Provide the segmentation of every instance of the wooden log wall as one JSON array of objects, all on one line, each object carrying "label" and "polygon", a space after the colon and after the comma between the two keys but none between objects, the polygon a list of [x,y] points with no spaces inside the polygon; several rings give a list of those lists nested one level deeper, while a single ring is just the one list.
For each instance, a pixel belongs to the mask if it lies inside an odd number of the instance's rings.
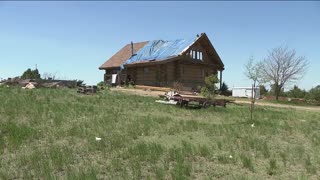
[{"label": "wooden log wall", "polygon": [[180,60],[163,64],[152,65],[140,67],[134,67],[128,68],[128,72],[131,76],[136,85],[156,86],[163,87],[173,87],[174,82],[181,82],[186,88],[186,90],[195,89],[199,86],[204,85],[205,77],[218,72],[216,70],[213,66],[207,66],[209,65],[191,63],[187,64],[184,63],[183,59]]},{"label": "wooden log wall", "polygon": [[139,85],[157,86],[156,76],[157,74],[157,66],[154,65],[152,66],[137,67],[136,72],[137,70],[137,73],[135,81],[136,84]]},{"label": "wooden log wall", "polygon": [[203,86],[205,83],[205,77],[209,76],[217,72],[211,67],[206,65],[196,64],[180,64],[180,68],[184,70],[181,71],[181,74],[182,72],[180,80],[187,89],[196,89],[200,86]]}]

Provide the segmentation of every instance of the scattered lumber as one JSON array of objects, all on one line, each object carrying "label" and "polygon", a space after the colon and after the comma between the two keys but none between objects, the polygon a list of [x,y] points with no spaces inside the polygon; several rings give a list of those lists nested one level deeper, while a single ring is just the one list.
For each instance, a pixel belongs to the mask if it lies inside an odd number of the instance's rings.
[{"label": "scattered lumber", "polygon": [[97,86],[80,86],[77,91],[77,93],[88,94],[93,94],[97,93]]},{"label": "scattered lumber", "polygon": [[167,104],[176,105],[177,103],[177,101],[171,100],[167,101],[161,100],[157,100],[154,102],[162,103],[163,104]]},{"label": "scattered lumber", "polygon": [[167,92],[163,95],[159,95],[159,97],[164,99],[167,101],[155,101],[158,102],[168,104],[175,104],[171,101],[175,101],[177,105],[178,105],[181,107],[188,106],[190,102],[195,102],[199,104],[199,106],[204,107],[204,108],[212,105],[215,106],[221,106],[226,107],[226,104],[230,101],[223,99],[213,99],[207,98],[199,95],[189,94],[191,93],[186,94],[182,94],[175,91],[171,91]]}]

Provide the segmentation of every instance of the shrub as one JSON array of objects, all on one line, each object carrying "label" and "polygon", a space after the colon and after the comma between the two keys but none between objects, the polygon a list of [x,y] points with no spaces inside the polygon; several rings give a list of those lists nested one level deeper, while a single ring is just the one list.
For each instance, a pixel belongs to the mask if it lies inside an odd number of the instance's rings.
[{"label": "shrub", "polygon": [[213,74],[205,78],[205,86],[201,88],[201,94],[206,97],[210,98],[214,98],[215,95],[217,90],[216,83],[220,82],[219,81],[219,79],[218,79],[216,74]]},{"label": "shrub", "polygon": [[77,87],[84,85],[83,81],[84,82],[85,81],[81,80],[76,80],[76,83]]},{"label": "shrub", "polygon": [[275,158],[271,158],[269,161],[269,166],[267,170],[268,174],[271,175],[275,175],[277,171],[278,167],[277,162]]},{"label": "shrub", "polygon": [[32,70],[29,68],[22,74],[21,79],[39,79],[41,78],[41,74],[40,76],[38,69]]},{"label": "shrub", "polygon": [[269,92],[268,91],[264,85],[261,85],[259,86],[260,90],[260,95],[265,95]]},{"label": "shrub", "polygon": [[231,96],[232,94],[232,93],[229,89],[228,85],[224,82],[223,82],[220,89],[219,90],[221,95],[227,96]]},{"label": "shrub", "polygon": [[295,85],[291,90],[287,92],[287,96],[289,97],[296,98],[303,98],[305,97],[307,93],[306,91],[301,89],[297,86]]},{"label": "shrub", "polygon": [[320,85],[317,86],[311,89],[310,90],[308,94],[306,96],[307,99],[312,100],[320,101]]},{"label": "shrub", "polygon": [[97,84],[98,89],[102,89],[101,90],[105,89],[109,89],[110,87],[111,86],[103,81],[101,81],[98,83]]}]

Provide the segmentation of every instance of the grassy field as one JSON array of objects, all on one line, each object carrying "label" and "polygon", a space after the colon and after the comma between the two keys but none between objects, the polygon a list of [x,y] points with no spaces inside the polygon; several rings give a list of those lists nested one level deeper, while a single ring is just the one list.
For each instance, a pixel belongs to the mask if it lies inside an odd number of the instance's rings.
[{"label": "grassy field", "polygon": [[[23,89],[0,88],[0,179],[218,179],[317,179],[320,174],[320,113],[289,110],[264,107],[257,107],[254,116],[254,120],[250,122],[248,106],[230,105],[226,108],[220,107],[211,107],[206,109],[188,108],[189,109],[155,103],[155,98],[130,95],[118,92],[104,91],[94,96],[79,95],[74,90],[64,89],[60,90],[46,89],[22,90]],[[101,141],[96,141],[95,137],[100,137]]]}]

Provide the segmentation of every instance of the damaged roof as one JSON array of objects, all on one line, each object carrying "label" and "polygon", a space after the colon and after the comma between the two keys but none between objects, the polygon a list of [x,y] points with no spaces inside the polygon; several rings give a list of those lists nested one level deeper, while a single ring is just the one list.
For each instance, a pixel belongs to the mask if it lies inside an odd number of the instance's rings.
[{"label": "damaged roof", "polygon": [[[131,44],[128,44],[125,46],[119,51],[115,54],[103,64],[98,68],[100,69],[104,69],[120,67],[123,64],[130,58],[132,54],[131,49]],[[135,54],[138,50],[140,50],[146,43],[147,45],[148,41],[144,41],[146,42],[133,43],[133,48]]]},{"label": "damaged roof", "polygon": [[179,39],[171,41],[157,40],[151,41],[148,43],[142,48],[133,56],[129,59],[123,64],[129,64],[146,61],[155,60],[155,61],[162,60],[170,58],[175,57],[182,54],[185,51],[196,41],[196,37],[191,39]]},{"label": "damaged roof", "polygon": [[216,52],[210,41],[204,32],[201,35],[194,38],[186,39],[180,39],[168,41],[164,40],[156,40],[137,43],[133,43],[133,47],[134,51],[132,54],[131,49],[131,44],[128,44],[119,51],[114,55],[107,61],[99,67],[99,69],[118,68],[118,67],[123,68],[124,64],[125,65],[140,63],[152,61],[158,61],[167,60],[181,55],[185,52],[197,41],[201,39],[207,41],[208,46],[211,48],[209,54],[215,57],[218,61],[222,68],[224,66],[219,56]]}]

